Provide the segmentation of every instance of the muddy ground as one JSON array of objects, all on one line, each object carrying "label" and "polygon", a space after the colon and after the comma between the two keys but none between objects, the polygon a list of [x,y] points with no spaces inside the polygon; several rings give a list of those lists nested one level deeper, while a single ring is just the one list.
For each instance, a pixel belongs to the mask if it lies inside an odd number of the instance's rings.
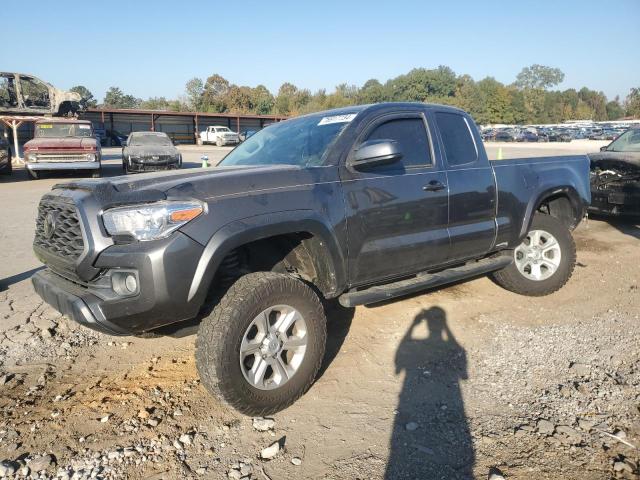
[{"label": "muddy ground", "polygon": [[[640,439],[640,223],[591,220],[575,231],[579,262],[568,286],[543,299],[522,297],[502,290],[485,277],[371,308],[342,309],[334,306],[328,311],[330,340],[320,377],[301,401],[267,421],[257,421],[228,410],[208,395],[198,380],[193,358],[194,339],[111,337],[80,328],[40,302],[28,283],[30,239],[15,254],[4,251],[0,274],[0,457],[0,475],[40,478],[245,478],[266,479],[421,478],[425,479],[486,478],[490,468],[498,467],[507,479],[600,479],[637,477]],[[39,196],[4,182],[0,189],[14,188],[14,198],[25,198],[24,222]],[[2,224],[0,239],[20,237],[27,228],[17,224],[12,234]],[[260,452],[275,442],[281,447],[271,460],[260,459]]]}]

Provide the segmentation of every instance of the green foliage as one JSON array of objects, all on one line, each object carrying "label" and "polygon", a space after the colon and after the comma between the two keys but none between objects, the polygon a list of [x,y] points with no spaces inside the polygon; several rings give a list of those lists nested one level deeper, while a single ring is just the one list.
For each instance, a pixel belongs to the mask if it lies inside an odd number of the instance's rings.
[{"label": "green foliage", "polygon": [[127,95],[123,93],[121,89],[117,87],[110,87],[107,91],[104,98],[103,102],[103,106],[113,108],[138,108],[142,102],[141,99],[135,97],[131,95]]},{"label": "green foliage", "polygon": [[540,65],[533,65],[522,69],[513,84],[506,85],[489,76],[477,82],[469,75],[457,75],[450,67],[440,66],[434,69],[417,68],[382,83],[376,79],[367,80],[361,87],[345,83],[336,86],[332,92],[322,89],[312,93],[289,82],[283,83],[274,97],[263,84],[254,88],[232,84],[219,74],[213,74],[204,81],[194,77],[185,84],[185,98],[181,100],[168,100],[164,97],[150,98],[142,102],[112,86],[105,97],[105,106],[132,108],[139,105],[143,108],[165,110],[189,110],[205,112],[291,116],[328,109],[390,101],[407,101],[437,103],[455,106],[468,111],[479,124],[520,124],[559,123],[569,119],[612,120],[628,115],[640,116],[640,88],[632,89],[623,106],[618,99],[608,102],[605,94],[584,87],[579,90],[549,90],[563,81],[565,75],[559,69]]},{"label": "green foliage", "polygon": [[625,101],[626,112],[628,116],[640,117],[640,87],[636,88],[634,86],[631,90]]},{"label": "green foliage", "polygon": [[70,91],[78,93],[82,98],[81,103],[87,108],[95,108],[97,105],[97,101],[94,97],[92,93],[84,86],[79,85],[71,88]]}]

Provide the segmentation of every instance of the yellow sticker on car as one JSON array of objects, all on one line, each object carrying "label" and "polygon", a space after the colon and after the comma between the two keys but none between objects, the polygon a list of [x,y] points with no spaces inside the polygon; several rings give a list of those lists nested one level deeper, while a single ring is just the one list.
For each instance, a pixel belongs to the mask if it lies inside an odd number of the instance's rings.
[{"label": "yellow sticker on car", "polygon": [[49,129],[53,127],[52,124],[41,124],[37,126],[39,127],[37,128]]}]

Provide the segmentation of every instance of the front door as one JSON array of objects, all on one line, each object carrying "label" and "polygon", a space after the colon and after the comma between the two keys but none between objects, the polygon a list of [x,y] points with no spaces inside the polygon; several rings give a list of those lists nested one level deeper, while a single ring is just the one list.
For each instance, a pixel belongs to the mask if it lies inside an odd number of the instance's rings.
[{"label": "front door", "polygon": [[446,261],[449,249],[448,220],[448,194],[446,173],[434,160],[434,153],[426,119],[420,112],[382,116],[371,122],[356,141],[358,145],[369,140],[393,140],[399,144],[403,157],[395,163],[356,169],[349,166],[342,166],[341,174],[346,206],[349,256],[349,279],[352,286],[409,275]]}]

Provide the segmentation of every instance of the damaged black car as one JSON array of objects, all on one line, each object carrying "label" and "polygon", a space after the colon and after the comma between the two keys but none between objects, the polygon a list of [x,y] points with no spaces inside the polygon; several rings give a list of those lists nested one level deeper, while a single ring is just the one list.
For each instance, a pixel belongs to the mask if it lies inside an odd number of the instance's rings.
[{"label": "damaged black car", "polygon": [[154,171],[182,168],[182,157],[180,153],[166,133],[160,132],[132,132],[129,136],[122,150],[123,169],[125,173]]},{"label": "damaged black car", "polygon": [[602,148],[599,153],[589,155],[590,159],[590,176],[592,200],[590,211],[599,214],[619,216],[640,216],[640,128],[629,129],[608,145]]}]

